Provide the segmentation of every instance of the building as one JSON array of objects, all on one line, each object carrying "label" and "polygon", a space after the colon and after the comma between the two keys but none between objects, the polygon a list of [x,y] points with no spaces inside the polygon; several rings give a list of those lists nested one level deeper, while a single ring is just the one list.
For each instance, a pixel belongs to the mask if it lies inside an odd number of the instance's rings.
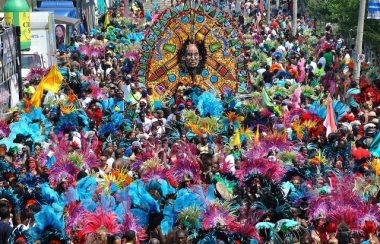
[{"label": "building", "polygon": [[11,28],[9,27],[4,28],[1,24],[0,29],[0,117],[2,117],[7,113],[9,108],[14,107],[18,103],[21,94],[19,92],[21,89],[21,75],[19,72],[20,68],[17,61],[20,50],[19,49],[16,32],[16,27]]}]

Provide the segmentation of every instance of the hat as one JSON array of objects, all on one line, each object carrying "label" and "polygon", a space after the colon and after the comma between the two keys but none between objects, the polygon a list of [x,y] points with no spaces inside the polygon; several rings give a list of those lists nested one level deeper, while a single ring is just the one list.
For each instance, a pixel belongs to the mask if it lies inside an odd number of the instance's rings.
[{"label": "hat", "polygon": [[187,100],[185,103],[186,106],[192,106],[192,101],[191,100]]},{"label": "hat", "polygon": [[[141,139],[146,140],[149,138],[149,135],[145,133],[141,133],[143,134],[138,134],[136,137],[137,139]],[[133,143],[132,144],[133,146]],[[141,144],[140,145],[141,147]]]},{"label": "hat", "polygon": [[356,126],[360,126],[361,124],[361,122],[357,120],[353,121],[349,124],[352,126],[352,127],[356,125]]},{"label": "hat", "polygon": [[349,123],[348,122],[344,122],[343,124],[342,122],[342,127],[346,127],[348,130],[352,131],[352,125]]},{"label": "hat", "polygon": [[227,189],[221,182],[217,182],[215,186],[217,191],[221,196],[224,200],[229,201],[233,199],[233,194],[230,193]]},{"label": "hat", "polygon": [[141,91],[141,93],[143,96],[148,94],[147,89],[146,91],[145,89]]},{"label": "hat", "polygon": [[372,123],[367,123],[369,124],[364,125],[364,131],[368,130],[367,129],[376,127],[376,125]]},{"label": "hat", "polygon": [[368,114],[369,117],[377,117],[376,113],[374,111],[370,111]]},{"label": "hat", "polygon": [[142,149],[141,143],[138,141],[133,141],[131,145],[140,149]]},{"label": "hat", "polygon": [[179,109],[184,109],[185,107],[186,106],[182,103],[181,102],[178,106]]}]

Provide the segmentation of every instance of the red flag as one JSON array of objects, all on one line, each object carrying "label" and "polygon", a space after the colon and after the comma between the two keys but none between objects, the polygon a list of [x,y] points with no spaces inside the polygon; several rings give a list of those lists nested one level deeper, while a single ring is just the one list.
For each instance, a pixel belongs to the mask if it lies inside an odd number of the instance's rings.
[{"label": "red flag", "polygon": [[264,11],[263,0],[260,0],[259,3],[259,8],[261,13],[265,12]]}]

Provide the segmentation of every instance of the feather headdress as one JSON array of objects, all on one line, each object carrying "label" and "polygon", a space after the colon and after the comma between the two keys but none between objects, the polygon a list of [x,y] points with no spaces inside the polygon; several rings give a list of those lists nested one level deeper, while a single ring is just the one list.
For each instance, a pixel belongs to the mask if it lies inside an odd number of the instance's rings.
[{"label": "feather headdress", "polygon": [[139,225],[138,220],[131,212],[126,212],[123,217],[123,221],[121,227],[121,229],[124,233],[129,230],[133,230],[137,235],[139,240],[145,240],[147,237],[145,230],[142,226]]},{"label": "feather headdress", "polygon": [[114,170],[110,173],[104,176],[104,177],[100,184],[101,187],[108,192],[113,192],[113,186],[114,186],[118,189],[122,189],[127,186],[132,182],[133,182],[133,178],[129,176],[127,170],[122,168],[123,169]]},{"label": "feather headdress", "polygon": [[168,170],[158,157],[154,157],[152,158],[147,160],[142,164],[140,169],[141,179],[144,183],[146,183],[154,179],[166,179],[166,175]]},{"label": "feather headdress", "polygon": [[221,102],[217,99],[213,93],[207,91],[202,93],[202,94],[199,98],[198,104],[196,106],[202,117],[210,116],[213,117],[219,118],[221,115],[223,111],[223,106]]},{"label": "feather headdress", "polygon": [[17,213],[19,213],[20,209],[20,201],[18,197],[15,192],[11,189],[6,189],[2,187],[0,187],[0,199],[6,199],[10,203]]},{"label": "feather headdress", "polygon": [[79,222],[79,226],[78,237],[81,239],[90,235],[98,233],[102,231],[108,234],[120,234],[120,226],[117,222],[118,216],[113,212],[107,212],[103,209],[98,207],[95,212],[84,211],[82,219]]},{"label": "feather headdress", "polygon": [[50,240],[54,238],[64,241],[67,239],[66,235],[62,231],[64,228],[63,213],[55,211],[51,206],[46,205],[42,205],[41,210],[34,216],[36,225],[31,229],[34,233],[34,235],[38,236],[42,243],[49,243],[49,239]]},{"label": "feather headdress", "polygon": [[192,206],[182,210],[177,216],[176,221],[179,225],[183,226],[190,230],[196,229],[196,230],[201,228],[201,220],[200,222],[201,213],[200,209],[194,206]]},{"label": "feather headdress", "polygon": [[173,161],[171,170],[167,172],[171,175],[174,180],[178,183],[182,182],[186,177],[190,177],[195,183],[200,183],[200,166],[194,154],[189,146],[185,143],[179,143],[178,146],[173,146],[172,152],[174,155],[172,159]]},{"label": "feather headdress", "polygon": [[73,162],[69,161],[59,160],[51,167],[50,171],[49,180],[52,185],[55,186],[60,183],[62,179],[64,179],[70,184],[74,182],[75,180],[76,175],[78,174],[79,170],[75,164]]},{"label": "feather headdress", "polygon": [[31,68],[28,74],[25,79],[26,80],[31,82],[34,81],[39,81],[46,75],[47,75],[49,70],[42,68]]},{"label": "feather headdress", "polygon": [[78,227],[80,220],[83,218],[83,214],[85,210],[81,204],[75,201],[70,203],[65,206],[65,226],[66,234],[69,235],[72,230],[75,230],[79,228],[79,225]]},{"label": "feather headdress", "polygon": [[236,172],[236,176],[239,180],[239,184],[244,184],[245,180],[251,175],[253,174],[257,174],[266,177],[270,180],[274,182],[281,182],[282,178],[286,171],[285,167],[277,161],[274,162],[264,158],[259,159],[249,158],[248,159],[248,160],[242,163],[241,163],[240,167]]},{"label": "feather headdress", "polygon": [[206,207],[206,211],[202,213],[203,220],[202,221],[202,226],[204,230],[209,230],[222,226],[229,226],[235,222],[236,218],[231,209],[229,205],[221,204],[217,202],[210,202]]},{"label": "feather headdress", "polygon": [[21,243],[30,244],[36,243],[33,241],[35,241],[30,230],[25,226],[23,225],[19,225],[13,230],[9,237],[8,242],[9,243],[16,243],[16,241],[25,241]]}]

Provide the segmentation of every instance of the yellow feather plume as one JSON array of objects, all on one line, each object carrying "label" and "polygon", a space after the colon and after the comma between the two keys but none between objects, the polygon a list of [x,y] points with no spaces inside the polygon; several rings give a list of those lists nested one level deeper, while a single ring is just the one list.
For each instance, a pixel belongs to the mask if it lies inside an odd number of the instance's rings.
[{"label": "yellow feather plume", "polygon": [[199,129],[197,125],[193,123],[189,123],[187,126],[190,128],[193,133],[199,136],[202,136],[203,132]]},{"label": "yellow feather plume", "polygon": [[242,128],[241,127],[240,132],[242,136],[246,136],[245,137],[248,141],[252,141],[254,134],[253,136],[253,131],[252,131],[248,128]]},{"label": "yellow feather plume", "polygon": [[380,159],[376,158],[372,161],[372,167],[376,176],[380,176]]},{"label": "yellow feather plume", "polygon": [[298,139],[301,140],[302,140],[303,136],[303,131],[304,127],[298,120],[296,121],[292,124],[292,127],[297,136]]},{"label": "yellow feather plume", "polygon": [[234,113],[236,112],[228,112],[226,115],[227,119],[228,117],[229,122],[235,122],[235,121],[240,123],[241,122],[245,119],[244,118],[243,116],[238,116]]},{"label": "yellow feather plume", "polygon": [[241,147],[241,143],[240,136],[241,136],[240,134],[240,130],[236,130],[232,138],[233,138],[233,145],[236,146]]},{"label": "yellow feather plume", "polygon": [[309,129],[313,129],[317,127],[317,122],[315,121],[307,120],[303,122],[302,125],[307,128]]},{"label": "yellow feather plume", "polygon": [[101,187],[107,191],[111,185],[111,182],[119,188],[123,188],[127,186],[131,183],[133,182],[133,178],[130,177],[125,169],[118,169],[120,170],[115,170],[108,174],[104,177],[102,182],[100,183]]}]

